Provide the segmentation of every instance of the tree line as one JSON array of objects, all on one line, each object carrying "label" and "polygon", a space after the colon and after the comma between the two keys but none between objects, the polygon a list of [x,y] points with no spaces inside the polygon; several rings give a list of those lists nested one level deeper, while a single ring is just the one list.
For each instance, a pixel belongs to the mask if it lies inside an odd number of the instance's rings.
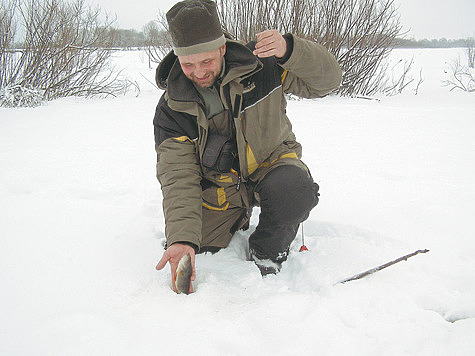
[{"label": "tree line", "polygon": [[[102,14],[100,8],[88,6],[85,0],[4,0],[0,4],[0,106],[36,105],[40,102],[66,96],[118,95],[127,91],[132,83],[121,78],[109,59],[114,50],[137,48],[143,49],[148,54],[149,64],[158,63],[172,47],[164,12],[160,12],[156,19],[144,25],[141,31],[115,28],[113,19]],[[256,34],[266,29],[278,29],[281,33],[290,32],[298,36],[324,45],[337,59],[343,71],[343,81],[334,94],[349,96],[372,96],[378,93],[392,95],[401,92],[413,79],[408,75],[412,62],[402,64],[402,74],[395,78],[386,61],[392,49],[403,47],[467,47],[471,40],[421,40],[405,39],[395,0],[216,0],[223,30],[232,38],[247,42],[256,38]]]},{"label": "tree line", "polygon": [[475,38],[469,38],[451,39],[447,40],[446,38],[436,39],[424,39],[418,40],[414,39],[398,38],[394,48],[463,48],[472,47],[475,42]]},{"label": "tree line", "polygon": [[[470,38],[448,39],[444,38],[434,39],[423,39],[405,38],[397,37],[391,47],[392,48],[466,48],[470,46],[475,42],[475,38]],[[138,48],[145,48],[150,42],[152,38],[150,31],[153,26],[149,23],[143,26],[143,30],[113,28],[113,39],[111,46],[113,47],[125,49]],[[162,42],[161,45],[166,47],[169,43],[166,39],[167,35],[167,31],[158,27],[157,33]]]},{"label": "tree line", "polygon": [[[142,30],[117,28],[113,28],[109,29],[111,38],[111,42],[107,46],[111,48],[130,49],[142,49],[148,46],[154,36],[152,33],[154,28],[153,21],[143,26]],[[391,48],[466,48],[473,45],[475,39],[471,37],[467,38],[451,39],[442,38],[436,39],[425,39],[403,38],[397,37]],[[161,46],[169,46],[169,41],[165,39],[168,37],[167,31],[159,28],[161,27],[157,25],[156,33],[158,38],[161,38]],[[12,47],[19,49],[24,47],[24,43],[20,42],[15,42]]]}]

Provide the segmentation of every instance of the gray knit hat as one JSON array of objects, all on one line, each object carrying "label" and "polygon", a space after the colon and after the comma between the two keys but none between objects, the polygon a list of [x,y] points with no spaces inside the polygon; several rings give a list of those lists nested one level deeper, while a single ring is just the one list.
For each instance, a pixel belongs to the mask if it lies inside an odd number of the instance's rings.
[{"label": "gray knit hat", "polygon": [[174,51],[175,55],[180,56],[190,55],[210,51],[216,49],[225,44],[225,39],[218,16],[215,2],[208,0],[186,0],[177,3],[167,12],[166,16],[174,47]]}]

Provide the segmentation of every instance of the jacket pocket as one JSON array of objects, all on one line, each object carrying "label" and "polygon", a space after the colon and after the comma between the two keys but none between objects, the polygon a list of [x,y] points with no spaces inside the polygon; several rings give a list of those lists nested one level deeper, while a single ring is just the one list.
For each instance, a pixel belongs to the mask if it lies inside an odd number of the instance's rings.
[{"label": "jacket pocket", "polygon": [[242,203],[240,193],[236,189],[236,181],[238,179],[233,177],[233,172],[228,174],[219,174],[215,176],[215,181],[205,185],[201,184],[203,188],[202,193],[202,203],[203,207],[210,210],[223,211],[231,207],[242,206]]},{"label": "jacket pocket", "polygon": [[202,192],[202,206],[210,210],[222,211],[227,210],[229,206],[229,202],[227,201],[226,194],[224,187],[215,187],[213,186],[208,188]]}]

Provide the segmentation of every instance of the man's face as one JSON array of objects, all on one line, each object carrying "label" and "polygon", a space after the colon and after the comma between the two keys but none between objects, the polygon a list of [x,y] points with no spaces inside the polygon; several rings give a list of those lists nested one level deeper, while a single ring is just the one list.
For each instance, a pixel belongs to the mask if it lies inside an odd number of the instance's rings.
[{"label": "man's face", "polygon": [[224,45],[216,50],[185,56],[178,56],[181,67],[185,75],[197,85],[204,88],[212,86],[221,72],[224,55],[226,51],[226,45]]}]

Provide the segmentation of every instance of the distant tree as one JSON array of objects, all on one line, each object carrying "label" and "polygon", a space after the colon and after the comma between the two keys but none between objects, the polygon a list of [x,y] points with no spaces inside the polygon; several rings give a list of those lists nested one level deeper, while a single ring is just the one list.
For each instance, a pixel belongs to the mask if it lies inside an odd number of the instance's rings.
[{"label": "distant tree", "polygon": [[466,47],[470,46],[471,39],[454,39],[448,40],[444,38],[440,39],[430,39],[432,40],[424,39],[420,40],[412,39],[398,38],[396,42],[395,47],[400,48],[459,48]]},{"label": "distant tree", "polygon": [[468,41],[467,50],[468,66],[471,68],[475,68],[475,39],[473,38],[472,38]]},{"label": "distant tree", "polygon": [[172,43],[171,38],[167,30],[163,26],[159,20],[158,20],[148,22],[143,28],[144,38],[144,45],[147,55],[149,59],[149,67],[151,67],[151,63],[157,63],[170,51],[172,47]]},{"label": "distant tree", "polygon": [[115,28],[111,29],[112,37],[114,38],[113,47],[117,47],[130,49],[136,47],[143,47],[145,43],[145,38],[143,32],[139,32],[133,29],[120,29]]}]

